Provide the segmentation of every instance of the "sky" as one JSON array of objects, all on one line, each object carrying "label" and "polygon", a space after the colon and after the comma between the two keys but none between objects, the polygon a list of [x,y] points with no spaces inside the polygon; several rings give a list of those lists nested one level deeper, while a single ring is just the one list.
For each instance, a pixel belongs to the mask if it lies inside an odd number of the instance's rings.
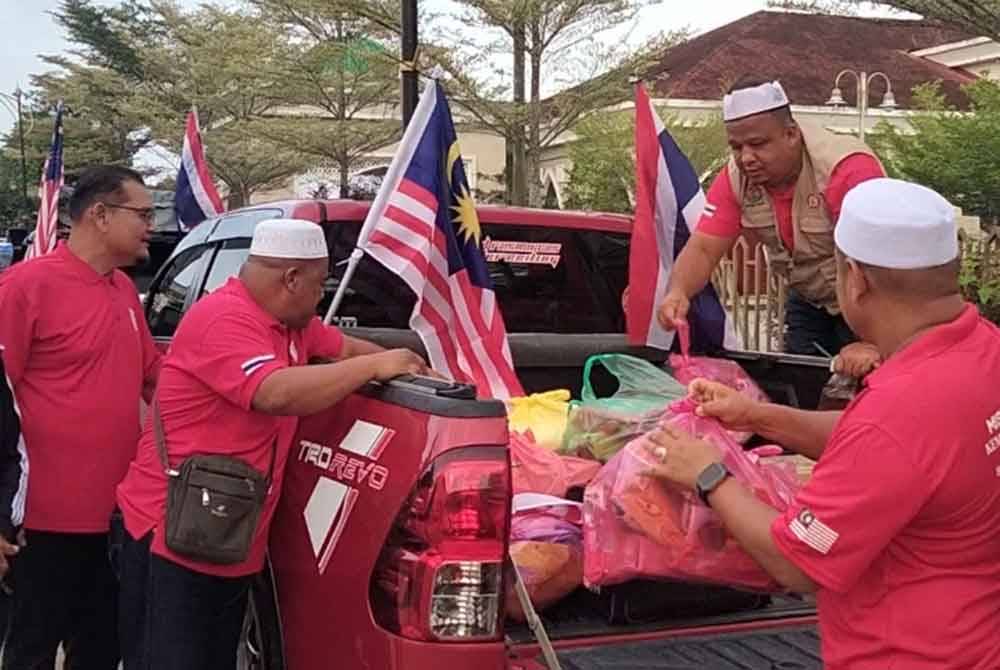
[{"label": "sky", "polygon": [[[68,47],[61,29],[54,21],[50,13],[58,7],[60,0],[0,0],[0,44],[4,45],[4,53],[0,63],[0,93],[12,94],[18,86],[27,88],[30,84],[30,74],[44,71],[47,66],[38,57],[39,53],[53,55],[65,51]],[[630,37],[637,42],[662,30],[669,30],[689,26],[700,32],[717,27],[764,7],[767,0],[711,0],[699,3],[691,3],[668,0],[661,5],[644,10],[637,27],[630,31]],[[432,11],[446,11],[453,4],[448,0],[421,0],[422,6]],[[13,114],[0,108],[0,132],[6,132],[13,124]],[[201,4],[200,0],[178,0],[180,5],[194,8]],[[96,4],[115,5],[114,0],[96,0]]]}]

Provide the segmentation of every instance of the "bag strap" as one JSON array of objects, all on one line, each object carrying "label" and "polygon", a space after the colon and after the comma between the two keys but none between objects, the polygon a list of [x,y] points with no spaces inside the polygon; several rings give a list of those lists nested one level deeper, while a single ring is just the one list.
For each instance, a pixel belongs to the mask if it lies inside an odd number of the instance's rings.
[{"label": "bag strap", "polygon": [[[165,433],[161,416],[158,399],[158,394],[154,394],[152,410],[153,412],[153,425],[154,433],[158,454],[165,473],[169,477],[174,477],[179,476],[180,472],[170,467],[168,456]],[[271,457],[268,470],[265,481],[269,488],[271,483],[276,459],[277,445],[277,436],[272,444]]]}]

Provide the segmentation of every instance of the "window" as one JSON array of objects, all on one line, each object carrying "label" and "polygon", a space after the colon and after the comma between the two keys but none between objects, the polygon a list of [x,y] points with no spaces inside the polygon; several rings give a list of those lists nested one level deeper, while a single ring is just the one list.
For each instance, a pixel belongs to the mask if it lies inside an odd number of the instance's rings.
[{"label": "window", "polygon": [[246,238],[238,238],[225,241],[215,255],[204,286],[201,293],[201,297],[216,290],[224,284],[231,277],[236,276],[249,255],[250,239]]},{"label": "window", "polygon": [[628,236],[624,234],[557,228],[502,225],[485,225],[484,230],[484,246],[499,304],[510,332],[585,333],[624,332],[624,317],[621,306],[621,294],[627,284]]},{"label": "window", "polygon": [[147,302],[147,319],[153,336],[162,337],[172,336],[185,310],[190,292],[203,273],[203,267],[213,246],[209,245],[201,245],[186,250],[175,257],[167,268],[162,271],[159,279],[155,282],[150,296]]}]

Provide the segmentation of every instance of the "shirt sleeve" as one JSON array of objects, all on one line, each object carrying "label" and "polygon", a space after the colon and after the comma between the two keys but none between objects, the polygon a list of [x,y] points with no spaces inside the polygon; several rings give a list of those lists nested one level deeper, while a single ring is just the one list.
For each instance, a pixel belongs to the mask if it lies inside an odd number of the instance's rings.
[{"label": "shirt sleeve", "polygon": [[732,189],[727,165],[716,177],[712,183],[706,196],[706,202],[705,209],[696,226],[697,232],[733,240],[738,237],[741,231],[742,209]]},{"label": "shirt sleeve", "polygon": [[34,335],[34,328],[36,316],[32,307],[29,293],[18,279],[20,275],[15,268],[0,275],[0,347],[3,351],[3,357],[7,375],[11,383],[16,386],[20,381],[26,368]]},{"label": "shirt sleeve", "polygon": [[812,478],[799,494],[794,504],[772,524],[771,534],[780,552],[819,585],[835,592],[847,592],[889,543],[914,517],[931,494],[926,480],[898,443],[879,428],[868,423],[837,429],[815,469]]},{"label": "shirt sleeve", "polygon": [[176,351],[172,355],[178,355],[184,368],[214,391],[229,401],[245,410],[250,410],[255,393],[265,378],[276,370],[287,367],[286,358],[277,354],[268,326],[255,320],[252,316],[231,310],[208,322],[200,338],[194,338],[181,342],[175,341],[172,347],[188,347],[187,351]]},{"label": "shirt sleeve", "polygon": [[833,170],[824,196],[831,218],[835,223],[839,216],[843,201],[846,195],[852,188],[865,181],[886,176],[883,167],[877,159],[867,154],[858,153],[847,156]]},{"label": "shirt sleeve", "polygon": [[344,337],[339,328],[324,324],[318,317],[314,317],[305,330],[304,337],[309,357],[316,356],[331,358],[339,358],[343,350]]}]

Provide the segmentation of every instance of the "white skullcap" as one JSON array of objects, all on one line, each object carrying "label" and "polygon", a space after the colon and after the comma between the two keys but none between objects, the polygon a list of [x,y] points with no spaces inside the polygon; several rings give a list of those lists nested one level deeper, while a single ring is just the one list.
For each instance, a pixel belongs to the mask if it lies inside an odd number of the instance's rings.
[{"label": "white skullcap", "polygon": [[274,258],[308,260],[328,257],[327,247],[322,228],[313,222],[296,219],[269,219],[259,222],[255,228],[250,249],[250,255]]},{"label": "white skullcap", "polygon": [[753,87],[738,89],[724,96],[723,103],[723,121],[728,122],[781,108],[790,104],[782,85],[777,81],[772,81]]},{"label": "white skullcap", "polygon": [[959,248],[954,206],[933,190],[916,184],[889,178],[879,178],[863,182],[849,191],[844,199],[834,235],[837,247],[849,258],[876,267],[907,270],[935,267],[951,262],[959,255]]}]

